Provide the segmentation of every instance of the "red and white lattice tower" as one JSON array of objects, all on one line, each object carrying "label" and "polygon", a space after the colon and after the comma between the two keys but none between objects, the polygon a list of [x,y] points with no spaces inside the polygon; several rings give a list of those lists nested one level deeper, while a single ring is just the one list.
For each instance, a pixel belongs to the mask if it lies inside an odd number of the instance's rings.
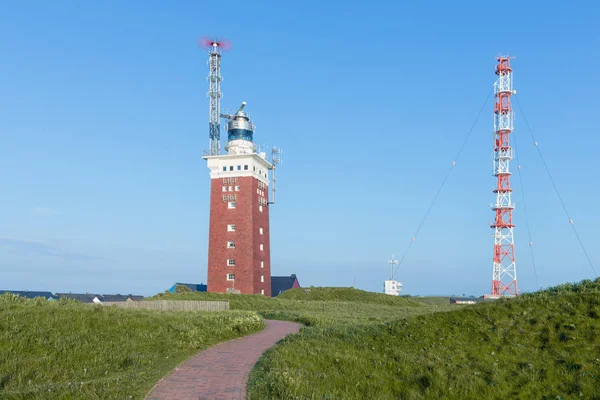
[{"label": "red and white lattice tower", "polygon": [[513,231],[514,227],[512,216],[514,205],[511,200],[510,171],[509,166],[514,154],[509,141],[510,134],[513,130],[514,118],[510,100],[513,93],[512,80],[512,69],[510,65],[510,57],[506,56],[497,57],[498,62],[495,73],[499,77],[494,85],[495,93],[494,116],[494,141],[493,174],[497,178],[496,197],[496,203],[491,205],[495,215],[495,220],[491,227],[495,230],[494,239],[493,272],[491,297],[508,296],[514,296],[518,294]]}]

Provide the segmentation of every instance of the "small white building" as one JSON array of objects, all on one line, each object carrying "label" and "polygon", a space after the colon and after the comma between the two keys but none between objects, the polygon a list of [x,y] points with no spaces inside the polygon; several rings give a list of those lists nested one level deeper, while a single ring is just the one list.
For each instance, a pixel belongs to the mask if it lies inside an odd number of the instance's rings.
[{"label": "small white building", "polygon": [[384,282],[384,293],[388,295],[399,296],[402,289],[402,283],[398,281],[394,280],[387,280],[385,281]]}]

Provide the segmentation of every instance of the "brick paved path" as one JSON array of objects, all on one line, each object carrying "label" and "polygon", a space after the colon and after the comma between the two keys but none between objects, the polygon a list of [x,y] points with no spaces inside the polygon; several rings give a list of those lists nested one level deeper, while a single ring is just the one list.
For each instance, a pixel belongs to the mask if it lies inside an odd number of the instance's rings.
[{"label": "brick paved path", "polygon": [[298,332],[302,325],[290,322],[271,320],[266,320],[267,326],[263,331],[241,338],[222,343],[200,352],[179,366],[169,375],[161,380],[152,390],[146,399],[151,400],[169,400],[204,399],[208,400],[225,399],[246,399],[246,387],[249,373],[264,351],[273,346],[278,341],[289,334]]}]

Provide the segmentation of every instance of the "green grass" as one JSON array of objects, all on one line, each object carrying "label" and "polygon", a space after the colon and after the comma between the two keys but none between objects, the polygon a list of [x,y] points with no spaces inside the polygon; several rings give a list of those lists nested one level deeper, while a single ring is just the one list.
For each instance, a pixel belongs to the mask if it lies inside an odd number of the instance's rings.
[{"label": "green grass", "polygon": [[220,313],[178,313],[88,306],[72,301],[31,301],[9,296],[0,296],[0,399],[97,398],[140,398],[161,378],[182,361],[199,350],[222,341],[257,331],[265,326],[259,317],[298,321],[306,325],[299,334],[285,339],[263,356],[251,374],[248,389],[252,399],[435,399],[524,398],[560,399],[575,398],[600,399],[600,280],[558,286],[542,292],[470,306],[450,305],[447,297],[393,297],[346,288],[324,288],[294,289],[277,298],[260,296],[205,293],[159,294],[153,299],[229,301],[232,311]]},{"label": "green grass", "polygon": [[451,297],[445,296],[415,296],[411,297],[407,297],[410,299],[417,302],[429,305],[436,305],[438,306],[445,305],[449,304],[450,298]]},{"label": "green grass", "polygon": [[216,301],[230,301],[230,309],[243,310],[253,310],[310,309],[314,309],[321,306],[310,303],[315,301],[328,302],[333,301],[345,303],[359,302],[364,303],[376,303],[380,305],[390,305],[404,307],[417,307],[423,304],[407,298],[365,291],[353,288],[312,287],[292,289],[274,298],[266,297],[262,295],[245,295],[199,292],[191,292],[175,293],[166,292],[157,295],[147,300],[193,300]]},{"label": "green grass", "polygon": [[[455,308],[456,312],[430,314],[397,319],[384,322],[357,321],[351,324],[328,321],[317,321],[298,335],[289,337],[262,357],[250,376],[249,391],[252,398],[269,399],[423,399],[478,399],[482,398],[561,399],[573,398],[600,399],[600,280],[572,285],[564,285],[539,293],[470,306]],[[440,301],[437,309],[448,309]],[[431,310],[431,305],[422,309]]]},{"label": "green grass", "polygon": [[156,382],[189,356],[216,343],[242,336],[263,329],[264,323],[256,313],[239,311],[214,313],[150,311],[144,310],[132,310],[83,304],[73,301],[28,300],[10,295],[0,296],[0,399],[141,399]]},{"label": "green grass", "polygon": [[[308,326],[332,326],[383,322],[402,317],[424,314],[439,310],[456,309],[456,305],[432,306],[401,297],[395,297],[348,288],[311,288],[306,299],[299,300],[286,298],[283,294],[275,298],[270,298],[259,295],[249,295],[206,293],[195,292],[174,294],[170,293],[162,293],[150,299],[174,300],[229,301],[231,310],[255,311],[265,318],[295,321],[300,322]],[[288,297],[305,296],[303,289],[294,289]]]},{"label": "green grass", "polygon": [[391,296],[381,293],[369,292],[353,288],[339,287],[310,287],[306,288],[298,288],[287,290],[275,299],[294,300],[321,301],[333,301],[354,302],[373,303],[398,306],[413,306],[417,305],[415,302],[406,298],[397,296]]}]

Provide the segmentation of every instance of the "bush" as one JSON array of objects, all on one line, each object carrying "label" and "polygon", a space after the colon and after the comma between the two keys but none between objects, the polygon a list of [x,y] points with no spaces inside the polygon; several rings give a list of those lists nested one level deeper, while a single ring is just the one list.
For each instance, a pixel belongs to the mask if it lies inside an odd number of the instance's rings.
[{"label": "bush", "polygon": [[175,292],[176,294],[187,293],[191,293],[192,291],[189,287],[182,285],[176,285]]}]

